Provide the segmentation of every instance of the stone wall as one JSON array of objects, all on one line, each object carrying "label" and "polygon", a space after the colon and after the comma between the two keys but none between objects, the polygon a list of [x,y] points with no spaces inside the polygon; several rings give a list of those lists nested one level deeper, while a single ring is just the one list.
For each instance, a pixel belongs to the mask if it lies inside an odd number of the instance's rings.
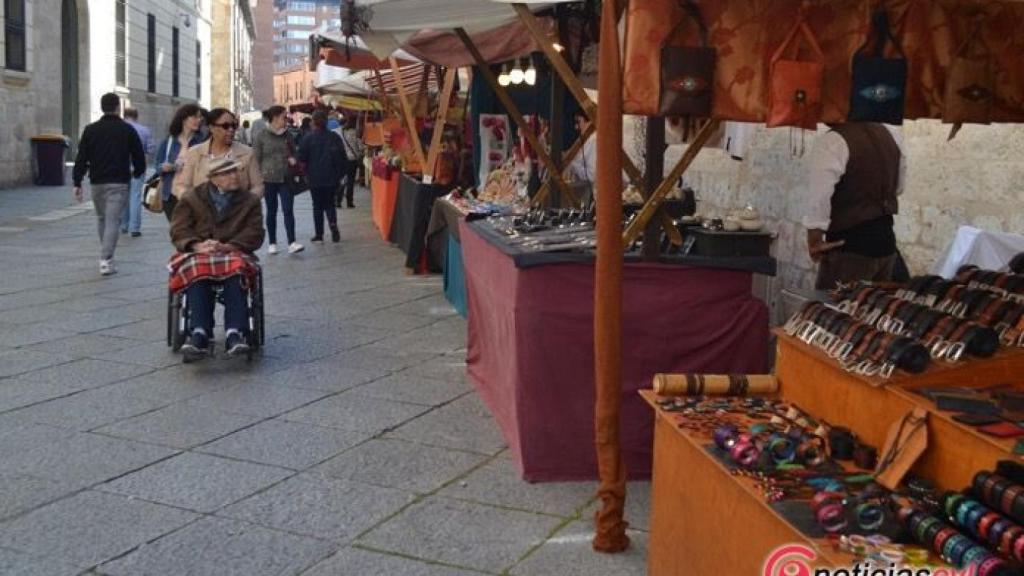
[{"label": "stone wall", "polygon": [[[907,183],[896,222],[897,240],[913,274],[929,271],[948,243],[959,225],[968,224],[988,230],[1024,233],[1024,125],[966,126],[952,142],[946,142],[950,127],[937,121],[910,121],[903,126],[904,144],[907,154]],[[701,213],[723,213],[750,203],[760,210],[777,236],[773,249],[779,264],[779,272],[772,289],[775,293],[784,288],[808,289],[812,287],[815,271],[806,251],[805,230],[799,225],[802,215],[802,199],[806,195],[805,158],[793,157],[790,152],[790,129],[758,128],[743,161],[732,160],[722,150],[703,150],[684,180],[697,191]],[[671,146],[665,161],[670,168],[682,153],[682,146]],[[806,147],[809,152],[814,144],[815,133],[806,133]]]}]

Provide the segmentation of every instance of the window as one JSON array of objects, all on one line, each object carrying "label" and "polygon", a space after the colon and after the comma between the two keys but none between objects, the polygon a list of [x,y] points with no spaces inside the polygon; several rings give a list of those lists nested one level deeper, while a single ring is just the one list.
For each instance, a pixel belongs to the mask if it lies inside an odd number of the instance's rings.
[{"label": "window", "polygon": [[152,14],[147,14],[147,91],[151,93],[156,93],[156,17]]},{"label": "window", "polygon": [[126,35],[126,9],[125,0],[116,0],[115,7],[116,16],[115,37],[115,52],[116,84],[119,86],[127,86],[127,80]]},{"label": "window", "polygon": [[287,47],[287,52],[295,54],[304,53],[308,51],[308,47],[300,44],[289,44]]},{"label": "window", "polygon": [[26,17],[25,0],[4,0],[5,30],[5,67],[12,70],[25,71],[27,64],[26,31]]},{"label": "window", "polygon": [[287,16],[287,24],[292,25],[316,26],[316,18],[312,16]]},{"label": "window", "polygon": [[201,64],[202,58],[201,43],[196,40],[195,47],[195,64],[196,86],[196,101],[201,99],[202,68]]},{"label": "window", "polygon": [[172,96],[176,97],[179,96],[180,80],[180,73],[179,62],[180,58],[179,45],[180,35],[179,28],[175,26],[176,27],[172,27]]},{"label": "window", "polygon": [[282,34],[284,36],[291,39],[299,39],[306,40],[312,34],[308,31],[296,30],[289,30]]},{"label": "window", "polygon": [[292,1],[288,3],[288,10],[292,11],[303,12],[314,12],[316,9],[316,2]]}]

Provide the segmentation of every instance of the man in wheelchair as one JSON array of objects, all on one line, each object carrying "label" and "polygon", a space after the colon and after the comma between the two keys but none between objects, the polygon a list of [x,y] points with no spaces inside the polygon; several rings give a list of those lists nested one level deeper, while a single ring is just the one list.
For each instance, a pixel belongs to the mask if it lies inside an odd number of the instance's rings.
[{"label": "man in wheelchair", "polygon": [[208,173],[208,181],[182,195],[173,213],[170,232],[172,242],[179,252],[169,261],[170,287],[174,294],[184,290],[191,333],[181,349],[189,361],[203,358],[210,353],[214,322],[215,286],[220,286],[224,306],[225,348],[229,356],[247,354],[251,348],[247,340],[249,328],[247,292],[259,272],[256,257],[252,254],[263,244],[264,232],[260,198],[240,189],[238,171],[241,166],[229,157],[211,162]]}]

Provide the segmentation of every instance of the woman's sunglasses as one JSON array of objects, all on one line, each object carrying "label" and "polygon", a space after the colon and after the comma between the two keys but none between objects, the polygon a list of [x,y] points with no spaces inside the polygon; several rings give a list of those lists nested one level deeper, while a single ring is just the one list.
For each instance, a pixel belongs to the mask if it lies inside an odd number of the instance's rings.
[{"label": "woman's sunglasses", "polygon": [[234,123],[229,123],[210,124],[213,126],[221,128],[225,130],[237,130],[240,124]]}]

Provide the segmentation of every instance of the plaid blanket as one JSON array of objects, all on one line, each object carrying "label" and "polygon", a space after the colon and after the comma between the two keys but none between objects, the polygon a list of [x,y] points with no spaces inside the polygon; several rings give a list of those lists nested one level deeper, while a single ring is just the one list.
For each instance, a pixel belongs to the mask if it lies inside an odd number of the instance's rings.
[{"label": "plaid blanket", "polygon": [[243,285],[247,286],[258,272],[258,261],[255,256],[241,252],[219,254],[177,253],[171,258],[167,266],[170,273],[169,282],[169,289],[175,293],[185,289],[194,282],[201,280],[209,280],[222,281],[233,276],[241,274],[243,278]]}]

